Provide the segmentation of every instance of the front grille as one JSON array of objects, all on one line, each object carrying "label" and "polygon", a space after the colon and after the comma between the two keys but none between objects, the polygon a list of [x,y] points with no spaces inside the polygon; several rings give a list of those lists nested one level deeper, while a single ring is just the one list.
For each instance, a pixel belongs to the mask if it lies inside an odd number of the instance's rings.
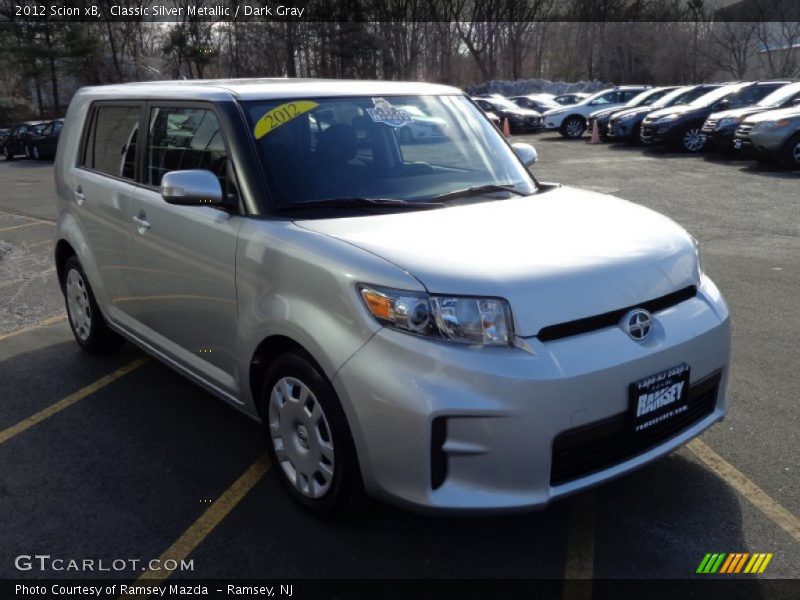
[{"label": "front grille", "polygon": [[707,120],[706,120],[701,130],[701,131],[708,132],[712,132],[715,130],[718,120],[716,119],[709,119]]},{"label": "front grille", "polygon": [[648,451],[672,438],[713,412],[716,404],[721,374],[717,372],[690,387],[688,410],[669,420],[638,433],[631,428],[630,415],[626,412],[592,424],[569,430],[558,435],[554,441],[552,458],[550,484],[554,486],[590,475],[624,462]]},{"label": "front grille", "polygon": [[736,132],[735,137],[744,140],[749,140],[751,131],[753,128],[753,124],[746,123],[739,126]]},{"label": "front grille", "polygon": [[642,308],[652,313],[664,310],[696,296],[697,290],[695,286],[690,286],[664,296],[631,306],[601,314],[572,321],[547,326],[541,329],[536,337],[543,342],[551,341],[598,330],[608,327],[616,326],[626,313],[635,308]]}]

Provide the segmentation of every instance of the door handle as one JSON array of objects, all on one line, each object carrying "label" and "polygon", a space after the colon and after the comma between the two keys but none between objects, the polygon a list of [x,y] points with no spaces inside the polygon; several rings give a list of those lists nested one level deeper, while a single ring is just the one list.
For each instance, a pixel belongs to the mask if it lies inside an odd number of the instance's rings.
[{"label": "door handle", "polygon": [[149,230],[151,227],[150,223],[144,218],[145,214],[139,214],[141,215],[132,217],[133,222],[134,222],[139,230],[143,233],[144,232],[140,230]]},{"label": "door handle", "polygon": [[84,203],[85,199],[85,195],[83,194],[82,187],[78,186],[73,192],[73,198],[76,203],[80,206]]}]

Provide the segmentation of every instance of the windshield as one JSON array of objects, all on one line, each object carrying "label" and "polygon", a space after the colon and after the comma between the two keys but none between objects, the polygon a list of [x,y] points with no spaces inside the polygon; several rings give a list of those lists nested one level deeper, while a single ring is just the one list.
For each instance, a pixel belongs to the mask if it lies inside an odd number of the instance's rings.
[{"label": "windshield", "polygon": [[755,105],[759,107],[779,107],[791,99],[795,96],[800,95],[800,83],[795,83],[781,87],[768,95]]},{"label": "windshield", "polygon": [[733,85],[721,87],[701,96],[690,103],[689,106],[698,107],[706,107],[727,96],[740,90],[745,84]]},{"label": "windshield", "polygon": [[[345,97],[258,101],[244,103],[252,133],[273,194],[279,207],[312,202],[359,199],[384,200],[388,199],[424,203],[438,196],[474,187],[507,186],[511,192],[534,193],[536,183],[497,130],[465,96],[423,96]],[[498,199],[497,193],[509,196],[509,191],[496,190],[474,194],[484,199]]]},{"label": "windshield", "polygon": [[518,106],[509,100],[504,98],[498,98],[494,97],[488,100],[492,104],[497,108],[501,108],[514,110],[518,110]]}]

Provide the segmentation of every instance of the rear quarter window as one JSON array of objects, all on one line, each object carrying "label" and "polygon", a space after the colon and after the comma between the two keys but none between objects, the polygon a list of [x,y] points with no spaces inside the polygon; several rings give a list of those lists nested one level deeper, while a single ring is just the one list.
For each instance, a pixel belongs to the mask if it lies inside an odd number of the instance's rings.
[{"label": "rear quarter window", "polygon": [[141,110],[139,106],[111,106],[101,105],[96,107],[92,115],[85,138],[85,147],[81,166],[113,176],[131,180],[135,179],[135,162],[137,133]]}]

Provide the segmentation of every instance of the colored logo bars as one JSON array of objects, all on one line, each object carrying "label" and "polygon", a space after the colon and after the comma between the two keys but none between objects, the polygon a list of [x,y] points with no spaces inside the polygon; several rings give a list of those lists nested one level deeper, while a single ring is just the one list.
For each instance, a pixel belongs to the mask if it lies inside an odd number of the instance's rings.
[{"label": "colored logo bars", "polygon": [[696,571],[699,574],[735,574],[744,573],[748,574],[763,573],[774,555],[771,553],[706,553]]}]

